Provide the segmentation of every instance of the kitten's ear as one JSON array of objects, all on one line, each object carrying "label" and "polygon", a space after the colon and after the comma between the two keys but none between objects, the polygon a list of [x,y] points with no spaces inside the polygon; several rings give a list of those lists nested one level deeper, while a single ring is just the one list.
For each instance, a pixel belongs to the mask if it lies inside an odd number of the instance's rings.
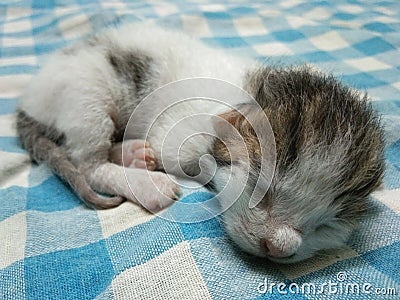
[{"label": "kitten's ear", "polygon": [[212,121],[213,127],[217,135],[221,138],[234,135],[234,132],[237,132],[236,128],[238,127],[241,121],[244,117],[239,111],[235,110],[231,110],[221,114],[213,116]]},{"label": "kitten's ear", "polygon": [[260,109],[261,108],[257,105],[251,104],[240,104],[237,109],[232,109],[215,116],[217,120],[213,121],[214,127],[215,129],[216,125],[219,125],[218,118],[220,122],[227,122],[233,126],[237,128],[239,128],[245,119],[250,120],[254,119],[257,114],[259,113]]},{"label": "kitten's ear", "polygon": [[228,111],[218,115],[221,118],[229,123],[234,126],[244,117],[239,111],[235,110],[231,110],[229,111]]},{"label": "kitten's ear", "polygon": [[238,111],[234,109],[233,109],[212,117],[212,121],[213,125],[214,128],[217,133],[221,133],[228,130],[230,131],[234,129],[239,127],[239,125],[244,118],[244,116]]}]

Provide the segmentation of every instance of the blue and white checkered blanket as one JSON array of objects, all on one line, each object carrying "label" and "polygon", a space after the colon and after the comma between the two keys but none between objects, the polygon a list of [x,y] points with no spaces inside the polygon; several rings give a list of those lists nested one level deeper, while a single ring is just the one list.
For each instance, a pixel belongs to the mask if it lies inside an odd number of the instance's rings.
[{"label": "blue and white checkered blanket", "polygon": [[[0,299],[275,299],[279,298],[310,299],[400,299],[400,3],[394,0],[380,2],[355,0],[315,1],[304,0],[235,2],[191,1],[161,1],[93,0],[2,0],[0,7]],[[228,239],[218,219],[193,224],[173,223],[147,213],[131,203],[125,203],[116,209],[97,211],[86,208],[69,189],[43,165],[32,165],[26,153],[20,148],[14,127],[14,112],[17,98],[29,79],[36,73],[46,54],[109,25],[144,19],[183,30],[203,40],[210,45],[276,63],[310,63],[323,70],[334,73],[351,86],[368,91],[374,106],[383,116],[386,132],[386,152],[387,170],[384,181],[385,187],[373,194],[374,205],[345,248],[293,265],[279,265],[242,253]],[[196,192],[185,196],[184,202],[198,201],[210,196],[206,192]]]}]

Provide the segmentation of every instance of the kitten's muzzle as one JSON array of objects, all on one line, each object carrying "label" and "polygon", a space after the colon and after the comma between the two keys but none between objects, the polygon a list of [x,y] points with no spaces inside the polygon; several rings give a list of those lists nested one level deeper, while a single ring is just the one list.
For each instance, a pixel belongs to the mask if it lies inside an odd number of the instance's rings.
[{"label": "kitten's muzzle", "polygon": [[290,257],[294,255],[298,249],[300,245],[302,240],[300,234],[290,227],[286,226],[279,228],[271,235],[268,237],[260,239],[260,247],[266,256],[274,258],[286,258]]},{"label": "kitten's muzzle", "polygon": [[284,258],[289,257],[294,255],[296,253],[291,253],[286,250],[288,249],[284,249],[275,245],[274,244],[274,243],[267,239],[261,239],[260,242],[260,247],[267,257],[280,258]]}]

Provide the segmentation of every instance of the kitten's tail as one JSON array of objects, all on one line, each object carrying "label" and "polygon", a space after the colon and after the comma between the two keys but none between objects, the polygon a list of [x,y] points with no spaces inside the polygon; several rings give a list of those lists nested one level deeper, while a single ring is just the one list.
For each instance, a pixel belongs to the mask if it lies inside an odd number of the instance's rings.
[{"label": "kitten's tail", "polygon": [[46,162],[53,172],[57,174],[61,178],[68,183],[84,203],[90,207],[103,208],[109,208],[117,206],[125,200],[121,196],[109,197],[103,197],[94,192],[87,182],[85,176],[71,163],[65,150],[61,148],[58,144],[62,138],[60,134],[37,121],[21,110],[17,110],[17,131],[23,147],[30,153],[32,159],[37,162]]}]

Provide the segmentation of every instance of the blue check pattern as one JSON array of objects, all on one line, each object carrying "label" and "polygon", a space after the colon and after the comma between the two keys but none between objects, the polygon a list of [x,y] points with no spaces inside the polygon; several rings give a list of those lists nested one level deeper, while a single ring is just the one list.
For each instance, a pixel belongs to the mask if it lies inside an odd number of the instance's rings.
[{"label": "blue check pattern", "polygon": [[[400,295],[400,13],[400,4],[395,0],[377,2],[356,0],[318,1],[301,0],[236,2],[203,0],[182,1],[74,0],[2,0],[0,7],[0,299],[318,299],[399,299]],[[346,83],[368,93],[376,110],[381,113],[386,132],[386,171],[383,188],[374,194],[370,211],[346,247],[292,266],[278,265],[243,253],[235,247],[224,232],[221,220],[217,218],[198,223],[175,223],[148,214],[131,203],[124,203],[121,207],[106,211],[95,211],[86,208],[69,189],[43,165],[32,165],[26,153],[19,145],[14,126],[16,101],[27,82],[38,70],[48,54],[107,26],[142,20],[153,22],[165,27],[179,28],[215,47],[221,47],[230,52],[253,57],[271,64],[310,64],[321,70],[334,73]],[[187,189],[183,201],[190,203],[207,200],[211,195],[204,190],[194,191]],[[168,213],[179,214],[179,209],[172,207]]]}]

